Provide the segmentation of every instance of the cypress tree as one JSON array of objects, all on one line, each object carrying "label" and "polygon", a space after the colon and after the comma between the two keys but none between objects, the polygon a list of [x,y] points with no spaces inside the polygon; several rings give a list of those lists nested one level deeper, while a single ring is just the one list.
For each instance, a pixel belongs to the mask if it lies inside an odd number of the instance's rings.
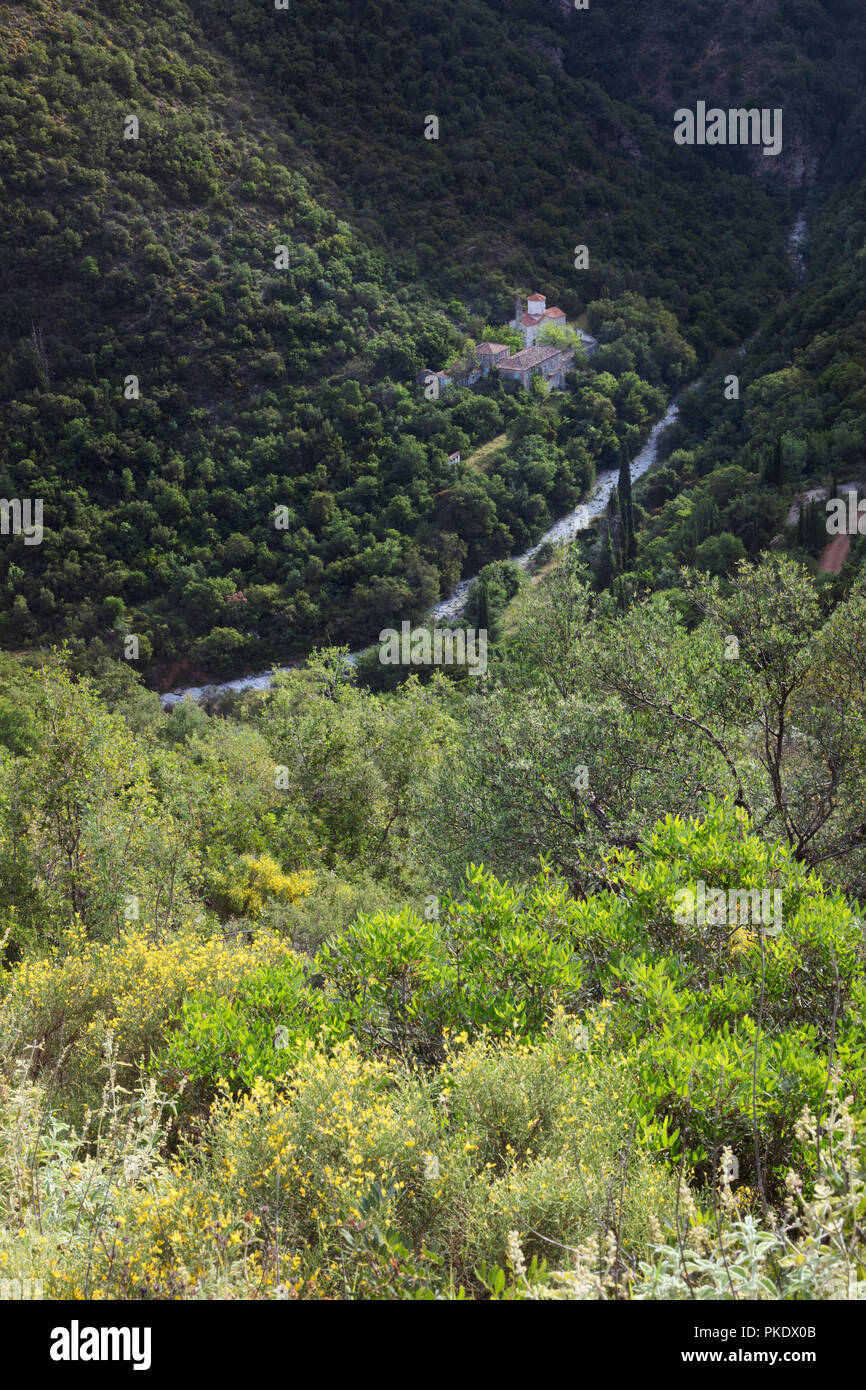
[{"label": "cypress tree", "polygon": [[618,488],[611,493],[608,505],[608,543],[612,567],[615,573],[620,573],[623,567],[624,553],[624,526],[620,506]]},{"label": "cypress tree", "polygon": [[626,449],[622,448],[617,489],[624,532],[624,553],[631,559],[636,552],[636,542],[634,532],[630,462]]},{"label": "cypress tree", "polygon": [[479,582],[477,625],[477,631],[486,631],[491,637],[490,628],[490,622],[489,599],[486,579],[481,579]]}]

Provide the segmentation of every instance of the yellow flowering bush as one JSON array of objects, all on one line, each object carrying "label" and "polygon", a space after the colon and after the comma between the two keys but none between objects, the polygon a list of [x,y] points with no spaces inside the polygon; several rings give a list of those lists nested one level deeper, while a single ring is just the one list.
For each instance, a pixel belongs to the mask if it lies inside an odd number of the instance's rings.
[{"label": "yellow flowering bush", "polygon": [[90,1096],[102,1086],[104,1049],[110,1036],[116,1065],[127,1069],[147,1058],[163,1039],[167,1021],[190,992],[230,993],[244,977],[265,965],[277,963],[292,955],[291,947],[282,938],[262,931],[251,944],[215,937],[205,938],[191,925],[161,940],[151,939],[144,928],[130,927],[115,942],[99,943],[88,939],[79,923],[70,928],[60,946],[42,959],[27,960],[10,972],[6,1002],[7,1032],[16,1038],[20,1048],[29,1049],[38,1067],[53,1074],[65,1102]]},{"label": "yellow flowering bush", "polygon": [[258,921],[267,904],[273,901],[290,904],[310,895],[315,879],[310,871],[286,873],[272,856],[264,853],[258,856],[246,854],[217,877],[217,894],[221,910],[228,915]]},{"label": "yellow flowering bush", "polygon": [[[265,1290],[290,1278],[296,1291],[344,1298],[363,1280],[371,1229],[380,1241],[402,1241],[418,1258],[435,1251],[442,1280],[472,1287],[480,1264],[501,1259],[508,1230],[517,1227],[529,1248],[544,1247],[537,1233],[564,1243],[593,1236],[601,1217],[617,1218],[626,1247],[648,1250],[652,1231],[674,1208],[673,1178],[629,1140],[629,1085],[623,1064],[588,1055],[572,1021],[560,1015],[540,1044],[452,1039],[446,1064],[433,1075],[392,1060],[365,1058],[354,1042],[339,1043],[329,1055],[310,1047],[299,1059],[289,1082],[258,1081],[240,1098],[224,1093],[213,1106],[203,1142],[191,1150],[159,1202],[146,1192],[133,1199],[133,1229],[146,1228],[160,1267],[149,1270],[150,1289],[172,1290],[179,1262],[194,1282],[217,1277],[194,1233],[207,1194],[208,1230],[219,1212],[221,1238],[243,1244],[246,1263],[231,1276],[245,1297],[259,1280]],[[126,1253],[130,1237],[126,1233],[118,1246]],[[277,1278],[278,1231],[281,1269]]]},{"label": "yellow flowering bush", "polygon": [[329,1056],[310,1049],[299,1062],[288,1095],[260,1080],[238,1103],[225,1096],[213,1108],[209,1135],[212,1170],[218,1180],[237,1190],[254,1208],[265,1207],[276,1217],[279,1179],[279,1215],[286,1241],[303,1256],[306,1274],[321,1266],[338,1279],[342,1228],[360,1222],[363,1197],[376,1185],[392,1195],[381,1216],[386,1229],[404,1215],[420,1225],[418,1208],[429,1214],[430,1198],[422,1177],[423,1155],[437,1148],[439,1119],[426,1082],[416,1075],[404,1075],[393,1063],[363,1058],[354,1043],[343,1043]]}]

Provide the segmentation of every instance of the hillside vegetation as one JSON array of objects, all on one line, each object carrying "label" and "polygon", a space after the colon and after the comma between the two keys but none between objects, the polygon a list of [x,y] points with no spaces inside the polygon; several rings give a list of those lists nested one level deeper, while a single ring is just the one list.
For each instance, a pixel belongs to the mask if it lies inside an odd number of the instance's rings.
[{"label": "hillside vegetation", "polygon": [[[866,763],[862,588],[828,616],[803,569],[779,559],[740,571],[732,591],[692,574],[696,621],[685,623],[655,598],[624,616],[593,600],[573,557],[523,594],[520,622],[489,679],[474,695],[442,677],[376,696],[358,689],[332,652],[216,720],[185,705],[166,717],[123,667],[110,691],[53,663],[30,671],[8,660],[3,673],[2,887],[3,904],[0,1264],[42,1280],[46,1298],[693,1298],[829,1299],[862,1297],[864,1029],[862,891],[866,834],[860,820]],[[731,632],[740,655],[724,659]]]},{"label": "hillside vegetation", "polygon": [[[0,543],[0,1294],[27,1285],[60,1300],[858,1300],[866,1296],[866,817],[866,543],[855,535],[839,575],[819,569],[828,538],[824,501],[865,480],[863,9],[855,0],[680,0],[674,8],[610,0],[584,11],[547,0],[306,0],[283,11],[261,0],[26,0],[0,14],[0,496],[44,504],[44,535],[6,534]],[[460,363],[479,339],[494,340],[532,289],[595,337],[557,392],[486,381],[428,400],[416,374]],[[384,662],[374,642],[380,629],[415,621],[471,574],[459,628],[484,631],[486,665]],[[699,100],[785,108],[784,152],[676,146],[672,110]],[[585,498],[602,470],[618,470],[605,510],[566,548],[542,545],[527,571],[512,559]],[[156,688],[293,662],[270,686],[162,708]],[[631,462],[674,397],[679,411],[649,472],[633,481]]]},{"label": "hillside vegetation", "polygon": [[[595,301],[609,340],[626,339],[608,360],[618,376],[633,368],[647,388],[673,389],[704,360],[746,338],[790,286],[783,245],[793,208],[785,177],[756,178],[747,152],[686,150],[672,144],[669,102],[644,56],[686,45],[669,78],[671,93],[712,79],[699,51],[709,6],[694,3],[663,19],[641,18],[643,54],[630,82],[625,27],[615,5],[567,15],[550,6],[311,4],[281,12],[255,2],[224,5],[29,2],[3,8],[0,167],[4,195],[0,375],[4,496],[42,498],[46,531],[39,547],[11,537],[2,548],[0,638],[15,649],[66,636],[93,667],[135,635],[149,676],[185,668],[220,676],[300,655],[326,640],[360,644],[396,617],[420,615],[461,574],[525,546],[583,492],[594,468],[610,464],[610,445],[549,405],[555,449],[480,476],[453,475],[446,458],[494,438],[531,403],[476,392],[429,403],[413,382],[419,368],[444,365],[511,315],[514,293],[539,286],[573,318]],[[819,152],[854,101],[859,9],[797,3],[756,24],[767,71],[742,71],[744,100],[763,88],[797,110],[791,140]],[[620,445],[660,404],[651,394],[644,409],[612,421]],[[611,419],[608,384],[597,402],[578,391],[577,415]],[[616,305],[648,301],[627,331]],[[589,271],[572,268],[577,243],[591,247]],[[439,140],[423,138],[427,114],[439,113]],[[643,338],[670,338],[661,364]],[[138,116],[139,139],[124,139],[128,115]],[[828,72],[847,75],[828,102]]]},{"label": "hillside vegetation", "polygon": [[[805,275],[796,295],[774,311],[741,356],[722,355],[699,389],[683,397],[680,424],[669,436],[663,470],[649,478],[645,499],[653,510],[635,566],[638,570],[707,558],[709,568],[730,570],[738,555],[732,537],[751,555],[785,532],[785,544],[814,565],[828,541],[826,501],[803,505],[801,522],[785,530],[790,505],[800,494],[823,488],[827,499],[838,495],[841,484],[852,482],[866,488],[863,468],[866,361],[864,330],[866,315],[862,271],[864,252],[864,185],[861,156],[866,110],[861,102],[853,112],[826,164],[825,177],[807,200],[808,234],[805,246]],[[844,591],[859,571],[863,557],[862,540],[855,535],[850,561],[834,591]],[[739,375],[739,401],[725,399],[724,379],[729,372]]]}]

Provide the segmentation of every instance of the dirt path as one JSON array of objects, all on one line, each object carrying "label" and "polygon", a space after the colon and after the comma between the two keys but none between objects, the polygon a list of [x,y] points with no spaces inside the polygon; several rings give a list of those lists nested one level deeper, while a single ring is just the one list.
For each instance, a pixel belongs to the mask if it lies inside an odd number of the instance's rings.
[{"label": "dirt path", "polygon": [[850,551],[851,537],[847,534],[839,534],[830,541],[820,558],[818,567],[819,572],[834,573],[839,573]]}]

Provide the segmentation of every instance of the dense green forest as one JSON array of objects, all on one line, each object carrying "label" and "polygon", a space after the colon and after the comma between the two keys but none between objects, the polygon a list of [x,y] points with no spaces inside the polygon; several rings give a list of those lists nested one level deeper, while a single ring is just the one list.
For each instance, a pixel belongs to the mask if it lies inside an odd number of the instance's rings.
[{"label": "dense green forest", "polygon": [[[866,816],[866,541],[851,535],[830,563],[825,502],[866,486],[865,108],[866,12],[855,0],[679,0],[677,7],[472,0],[290,0],[25,0],[0,14],[0,496],[42,500],[45,534],[0,536],[0,1299],[31,1282],[47,1300],[853,1300],[866,1290]],[[458,365],[477,340],[507,342],[515,297],[537,289],[596,339],[557,391],[487,379],[428,400],[418,373]],[[486,632],[486,667],[384,665],[373,642],[381,628],[426,621],[435,602],[474,575],[457,627]],[[676,146],[672,112],[699,99],[785,109],[784,151]],[[603,470],[619,472],[604,510],[567,545],[544,544],[526,568],[513,560],[590,494]],[[270,686],[161,706],[164,689],[292,663]],[[652,469],[632,479],[631,463],[674,400]]]},{"label": "dense green forest", "polygon": [[[33,3],[4,7],[0,168],[4,197],[0,331],[3,496],[42,498],[46,531],[39,547],[8,538],[2,552],[0,638],[13,649],[66,636],[91,664],[121,653],[131,632],[151,679],[183,669],[224,676],[301,655],[323,641],[361,644],[397,616],[419,617],[461,574],[524,548],[584,492],[595,468],[615,465],[670,394],[702,364],[747,338],[791,288],[784,248],[797,197],[783,168],[756,178],[746,152],[682,150],[670,138],[670,114],[687,74],[791,103],[791,146],[814,163],[857,100],[857,6],[785,3],[775,18],[748,20],[765,60],[755,73],[733,59],[730,38],[710,69],[693,56],[712,6],[695,2],[667,18],[642,17],[641,66],[630,65],[620,4],[567,15],[550,6],[304,4],[284,13],[260,4]],[[590,309],[605,350],[591,364],[592,388],[542,406],[484,388],[428,403],[414,381],[420,368],[444,366],[511,315],[514,294],[537,285],[571,317]],[[512,446],[493,470],[449,469],[447,459],[507,432]],[[573,269],[575,245],[590,247],[589,270]],[[439,140],[423,138],[428,113],[440,114]],[[139,119],[138,139],[124,139],[128,115]]]}]

